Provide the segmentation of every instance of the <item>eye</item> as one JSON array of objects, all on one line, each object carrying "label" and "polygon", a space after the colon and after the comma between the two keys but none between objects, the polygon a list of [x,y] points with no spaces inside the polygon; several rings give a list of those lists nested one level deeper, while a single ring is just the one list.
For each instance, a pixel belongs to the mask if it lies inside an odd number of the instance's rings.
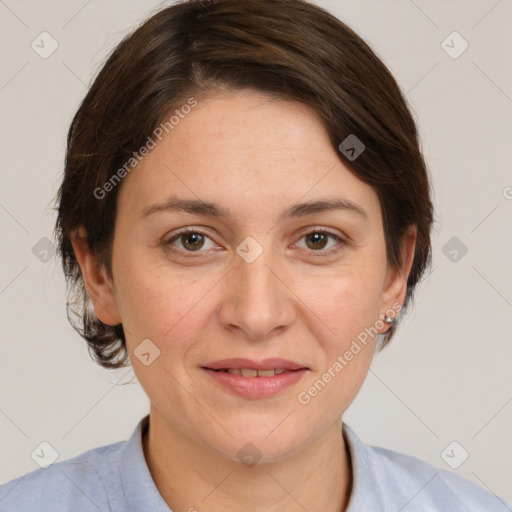
[{"label": "eye", "polygon": [[176,247],[176,244],[179,244],[177,248],[182,251],[189,252],[206,252],[200,250],[205,248],[206,240],[210,240],[211,246],[206,248],[206,250],[217,247],[208,235],[196,229],[192,230],[184,230],[165,241],[165,245]]},{"label": "eye", "polygon": [[[164,241],[164,245],[177,252],[188,253],[195,253],[206,252],[210,249],[214,249],[218,247],[208,235],[200,230],[196,229],[185,229],[173,235],[171,238]],[[298,243],[294,245],[311,253],[318,253],[313,256],[327,256],[338,251],[342,247],[336,247],[346,245],[346,242],[339,236],[328,231],[316,229],[302,236],[301,241],[305,239],[305,247]],[[333,242],[329,248],[329,241]],[[208,248],[208,241],[211,243]]]},{"label": "eye", "polygon": [[[310,251],[321,253],[317,256],[326,256],[339,250],[335,245],[343,245],[344,241],[339,236],[327,231],[316,230],[305,234],[301,239],[306,241],[305,246],[301,247],[312,250]],[[335,242],[334,244],[329,247],[329,239]]]}]

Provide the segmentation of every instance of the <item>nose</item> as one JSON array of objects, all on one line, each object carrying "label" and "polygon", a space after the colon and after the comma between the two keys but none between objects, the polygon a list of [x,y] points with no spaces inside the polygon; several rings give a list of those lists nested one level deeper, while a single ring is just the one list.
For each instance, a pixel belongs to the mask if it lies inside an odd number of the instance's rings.
[{"label": "nose", "polygon": [[220,320],[225,329],[233,331],[241,331],[248,338],[254,341],[262,341],[281,333],[293,323],[296,313],[296,309],[293,303],[293,294],[286,284],[286,277],[270,253],[270,250],[266,250],[254,261],[249,263],[239,256],[235,257],[234,266],[226,277],[223,290],[223,299],[218,310]]}]

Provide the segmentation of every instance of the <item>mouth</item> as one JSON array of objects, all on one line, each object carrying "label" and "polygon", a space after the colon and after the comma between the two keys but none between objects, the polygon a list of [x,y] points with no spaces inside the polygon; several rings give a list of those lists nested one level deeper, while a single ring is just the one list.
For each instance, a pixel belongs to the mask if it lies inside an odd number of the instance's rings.
[{"label": "mouth", "polygon": [[225,389],[240,396],[247,398],[263,398],[274,395],[298,382],[310,368],[300,363],[278,358],[270,358],[259,362],[238,358],[227,360],[217,361],[201,367],[208,374]]},{"label": "mouth", "polygon": [[222,372],[244,377],[272,377],[275,375],[280,375],[284,373],[292,372],[301,370],[289,370],[281,368],[277,368],[258,370],[247,368],[235,368],[219,369],[215,370],[207,367],[204,369],[209,369],[218,372]]},{"label": "mouth", "polygon": [[[310,370],[307,366],[299,362],[278,358],[267,358],[260,361],[256,361],[244,358],[230,358],[209,363],[202,368],[216,371],[237,372],[233,374],[250,377],[254,377],[260,372],[274,372],[275,375],[289,371],[302,370]],[[263,373],[259,376],[272,376],[272,374],[266,375]]]}]

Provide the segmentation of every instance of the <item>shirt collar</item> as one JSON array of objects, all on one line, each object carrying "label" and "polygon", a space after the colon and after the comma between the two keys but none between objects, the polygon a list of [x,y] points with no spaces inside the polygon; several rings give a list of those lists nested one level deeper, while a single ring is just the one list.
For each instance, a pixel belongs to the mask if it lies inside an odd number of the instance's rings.
[{"label": "shirt collar", "polygon": [[356,435],[353,430],[343,422],[342,431],[349,455],[353,481],[349,503],[346,512],[358,512],[362,510],[371,510],[375,512],[390,510],[390,504],[385,492],[383,492],[382,485],[378,477],[378,471],[374,464],[370,447],[364,444]]},{"label": "shirt collar", "polygon": [[[142,443],[142,437],[147,430],[149,423],[149,414],[139,421],[121,456],[120,463],[121,477],[124,495],[129,509],[134,512],[145,512],[149,509],[153,512],[172,512],[161,496],[155,484],[145,460]],[[386,493],[382,492],[381,483],[377,477],[377,472],[373,465],[369,447],[362,443],[356,435],[344,422],[342,432],[350,458],[353,479],[350,499],[346,512],[356,512],[367,509],[373,512],[386,511]]]},{"label": "shirt collar", "polygon": [[144,455],[142,443],[142,437],[149,425],[149,414],[141,419],[128,442],[124,451],[120,459],[120,467],[123,491],[129,510],[133,512],[146,512],[149,510],[152,512],[172,512],[161,496],[154,482],[146,462]]}]

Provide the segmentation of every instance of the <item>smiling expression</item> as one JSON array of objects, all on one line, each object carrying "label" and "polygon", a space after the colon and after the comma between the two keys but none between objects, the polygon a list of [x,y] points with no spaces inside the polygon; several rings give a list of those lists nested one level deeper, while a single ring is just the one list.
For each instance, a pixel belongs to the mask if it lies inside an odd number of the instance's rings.
[{"label": "smiling expression", "polygon": [[[190,439],[234,459],[242,443],[251,442],[261,449],[265,461],[278,460],[316,441],[335,424],[356,395],[368,372],[375,346],[375,337],[335,376],[311,402],[303,406],[296,397],[314,384],[364,329],[374,325],[396,301],[403,302],[406,278],[388,266],[380,206],[376,192],[351,172],[332,145],[320,119],[309,107],[295,102],[273,100],[256,92],[241,91],[204,99],[126,176],[119,191],[112,257],[113,290],[111,299],[92,295],[97,315],[103,315],[97,303],[102,300],[111,318],[123,324],[132,366],[151,402],[172,429]],[[143,339],[160,355],[147,367],[134,354]]]}]

